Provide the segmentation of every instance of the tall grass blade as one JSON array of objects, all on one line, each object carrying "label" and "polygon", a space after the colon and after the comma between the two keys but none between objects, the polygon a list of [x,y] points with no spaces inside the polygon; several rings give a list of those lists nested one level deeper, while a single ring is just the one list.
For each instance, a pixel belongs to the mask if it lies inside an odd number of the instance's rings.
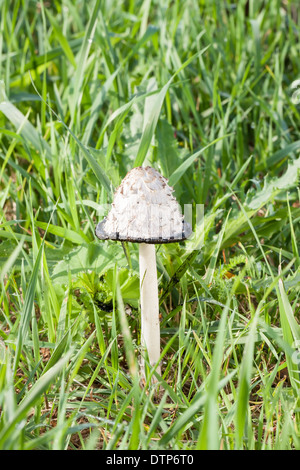
[{"label": "tall grass blade", "polygon": [[44,246],[44,242],[42,242],[40,246],[30,279],[26,292],[24,302],[18,333],[13,369],[15,375],[17,371],[23,345],[25,343],[28,336],[28,332],[29,324],[31,319],[34,306],[34,300],[40,267]]},{"label": "tall grass blade", "polygon": [[88,56],[93,40],[97,24],[99,11],[101,4],[101,0],[96,0],[94,6],[85,34],[78,57],[77,62],[77,66],[74,78],[73,84],[71,85],[71,89],[69,93],[69,98],[70,108],[72,120],[74,120],[76,108],[79,106],[79,101],[82,85],[83,84],[85,67]]},{"label": "tall grass blade", "polygon": [[220,373],[222,366],[224,346],[226,337],[226,323],[228,312],[228,305],[223,309],[213,354],[211,369],[208,379],[206,400],[204,408],[204,415],[197,445],[197,449],[202,450],[219,450],[220,448],[219,424],[217,398],[219,390],[218,386]]},{"label": "tall grass blade", "polygon": [[145,159],[150,145],[154,134],[161,110],[166,94],[171,84],[175,77],[195,59],[205,52],[208,48],[208,45],[198,53],[194,55],[182,64],[182,66],[177,70],[163,87],[159,93],[153,105],[153,110],[145,126],[134,163],[134,168],[142,165]]},{"label": "tall grass blade", "polygon": [[46,391],[48,387],[57,377],[69,360],[73,352],[71,349],[67,354],[61,358],[57,363],[35,382],[28,392],[25,397],[20,403],[9,421],[0,433],[0,448],[5,448],[5,443],[15,431],[16,425],[22,421],[26,416],[29,411],[35,404],[40,398],[42,394]]},{"label": "tall grass blade", "polygon": [[249,407],[249,397],[251,385],[251,375],[253,364],[253,358],[255,341],[258,319],[261,306],[259,305],[251,322],[250,329],[245,347],[238,380],[238,388],[235,409],[235,447],[240,450],[243,449],[243,439],[245,431],[245,427],[247,424],[249,417],[248,411]]},{"label": "tall grass blade", "polygon": [[19,109],[10,102],[7,97],[4,90],[5,86],[3,81],[1,79],[0,84],[0,110],[11,122],[17,130],[24,138],[26,141],[31,143],[36,150],[42,154],[46,154],[46,155],[51,161],[51,150],[48,144],[35,128],[28,120],[28,116],[24,116]]},{"label": "tall grass blade", "polygon": [[[283,338],[287,345],[291,347],[294,353],[291,356],[288,350],[285,351],[286,361],[292,388],[299,401],[300,393],[300,366],[298,358],[299,354],[298,354],[300,342],[300,326],[297,322],[292,308],[287,295],[285,291],[282,279],[279,279],[278,284],[278,288],[276,289],[278,301]],[[292,358],[296,357],[296,360]]]}]

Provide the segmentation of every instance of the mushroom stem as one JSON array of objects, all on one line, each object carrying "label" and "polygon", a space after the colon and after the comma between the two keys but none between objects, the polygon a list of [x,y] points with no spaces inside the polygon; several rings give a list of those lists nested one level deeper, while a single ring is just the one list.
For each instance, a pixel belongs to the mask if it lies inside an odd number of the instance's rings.
[{"label": "mushroom stem", "polygon": [[[140,278],[140,292],[141,314],[141,338],[142,346],[147,350],[148,354],[149,362],[152,368],[159,361],[160,353],[160,330],[159,313],[158,290],[157,274],[155,245],[151,244],[139,243],[139,250]],[[142,372],[145,378],[145,363],[142,357]],[[161,369],[159,364],[155,370],[161,375]],[[158,380],[153,379],[153,383]]]}]

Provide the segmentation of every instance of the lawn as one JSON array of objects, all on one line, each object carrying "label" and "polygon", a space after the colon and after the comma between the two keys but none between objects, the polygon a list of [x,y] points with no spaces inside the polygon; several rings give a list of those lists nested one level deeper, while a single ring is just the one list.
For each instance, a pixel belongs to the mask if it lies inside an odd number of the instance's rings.
[{"label": "lawn", "polygon": [[[205,449],[256,450],[300,449],[300,201],[299,180],[300,158],[300,17],[298,1],[136,0],[52,1],[0,0],[0,445],[0,450],[175,450],[179,452]],[[142,353],[139,274],[139,244],[97,239],[94,229],[109,210],[116,189],[131,168],[150,165],[167,178],[181,207],[189,206],[193,224],[193,239],[177,243],[156,245],[161,335],[161,377],[154,368],[146,367],[146,380],[140,380],[139,361]]]}]

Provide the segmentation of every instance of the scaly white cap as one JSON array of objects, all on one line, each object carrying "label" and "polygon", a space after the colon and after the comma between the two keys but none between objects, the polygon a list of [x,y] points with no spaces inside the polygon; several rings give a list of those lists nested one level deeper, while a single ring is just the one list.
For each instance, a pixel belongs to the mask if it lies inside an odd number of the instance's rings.
[{"label": "scaly white cap", "polygon": [[175,198],[172,194],[174,190],[168,184],[168,180],[164,177],[156,170],[149,166],[145,167],[137,167],[128,172],[115,193],[111,209],[107,217],[97,225],[96,230],[97,237],[102,240],[106,239],[144,243],[151,243],[155,244],[177,242],[188,238],[192,231],[191,226],[185,222],[179,205]]}]

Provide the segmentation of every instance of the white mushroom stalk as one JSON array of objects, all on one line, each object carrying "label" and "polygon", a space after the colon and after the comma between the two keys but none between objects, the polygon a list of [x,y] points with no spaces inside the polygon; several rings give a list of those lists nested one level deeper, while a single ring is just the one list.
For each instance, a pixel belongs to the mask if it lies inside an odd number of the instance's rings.
[{"label": "white mushroom stalk", "polygon": [[[140,294],[141,316],[141,336],[142,346],[147,350],[150,366],[153,367],[158,364],[156,370],[159,375],[161,375],[161,367],[158,363],[160,356],[160,327],[159,312],[158,289],[157,274],[155,245],[142,243],[139,246],[139,258],[140,280]],[[143,359],[141,363],[142,374],[145,378],[145,363]]]},{"label": "white mushroom stalk", "polygon": [[[158,363],[160,355],[160,334],[159,309],[155,244],[172,243],[184,240],[190,235],[191,231],[189,224],[185,223],[178,203],[173,195],[173,189],[168,184],[167,179],[154,169],[148,166],[133,168],[125,177],[115,193],[111,209],[108,215],[96,228],[96,234],[99,239],[107,239],[139,243],[140,283],[141,327],[141,338],[142,346],[147,350],[150,366],[155,367],[157,372],[161,375],[161,369]],[[141,363],[142,373],[145,379],[145,358],[143,357]]]}]

